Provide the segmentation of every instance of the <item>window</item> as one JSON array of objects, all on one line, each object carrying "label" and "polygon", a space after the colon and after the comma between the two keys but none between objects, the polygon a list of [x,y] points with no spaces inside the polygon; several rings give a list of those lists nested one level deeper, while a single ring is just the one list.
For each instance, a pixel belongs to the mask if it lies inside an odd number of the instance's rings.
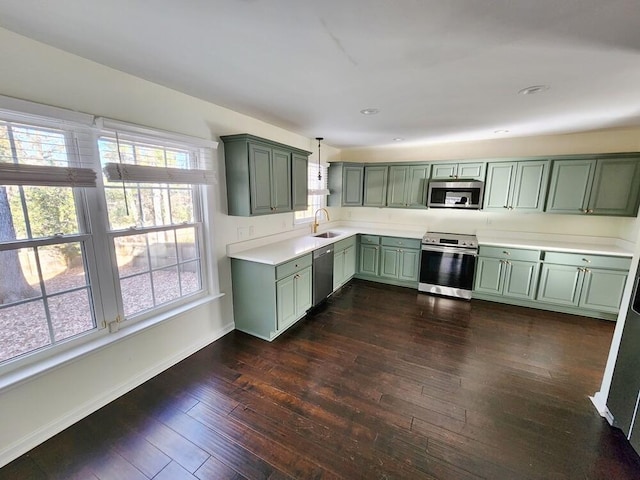
[{"label": "window", "polygon": [[[308,208],[303,211],[296,211],[294,219],[295,223],[308,223],[313,221],[314,213],[320,208],[326,207],[326,197],[328,194],[327,186],[328,168],[326,164],[320,164],[320,169],[317,163],[313,163],[309,162],[308,167]],[[321,180],[318,180],[318,175],[319,171],[321,176]]]},{"label": "window", "polygon": [[77,167],[82,164],[78,147],[79,133],[0,120],[0,272],[0,362],[49,346],[55,345],[76,336],[96,329],[95,301],[88,270],[93,270],[91,236],[84,221],[86,209],[81,184],[85,186],[95,185],[95,174],[92,170]]},{"label": "window", "polygon": [[129,318],[149,310],[203,291],[201,186],[195,184],[199,180],[199,151],[185,146],[177,146],[155,139],[149,140],[135,136],[115,134],[101,136],[98,141],[100,158],[105,168],[105,192],[109,222],[109,233],[114,246],[118,269],[117,276],[124,317]]},{"label": "window", "polygon": [[[96,127],[93,116],[62,112],[62,118],[0,110],[0,364],[10,369],[38,359],[54,356],[63,350],[109,332],[108,326],[127,320],[151,319],[157,314],[208,293],[209,286],[205,250],[204,205],[205,185],[214,183],[211,149],[216,143],[137,127],[116,131],[107,120]],[[35,109],[60,113],[59,109],[24,102],[30,112]],[[75,124],[69,118],[82,117],[83,123]],[[104,177],[96,176],[103,165]],[[8,100],[0,97],[0,106]]]}]

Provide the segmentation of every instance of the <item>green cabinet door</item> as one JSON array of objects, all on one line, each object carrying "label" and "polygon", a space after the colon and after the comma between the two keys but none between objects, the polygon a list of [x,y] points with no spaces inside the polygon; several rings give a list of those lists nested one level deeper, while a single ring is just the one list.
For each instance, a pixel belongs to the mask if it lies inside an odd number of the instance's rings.
[{"label": "green cabinet door", "polygon": [[339,251],[334,251],[333,277],[333,290],[335,291],[344,282],[345,274],[345,250],[343,249]]},{"label": "green cabinet door", "polygon": [[371,206],[382,207],[386,205],[387,180],[388,172],[388,166],[365,166],[364,171],[364,187],[363,206]]},{"label": "green cabinet door", "polygon": [[540,284],[537,296],[538,301],[568,306],[578,306],[580,299],[580,291],[583,281],[584,271],[579,267],[568,265],[543,264],[541,271]]},{"label": "green cabinet door", "polygon": [[289,152],[273,149],[272,154],[272,165],[271,188],[273,213],[277,213],[291,211],[291,204],[292,186],[291,175],[291,155]]},{"label": "green cabinet door", "polygon": [[473,162],[471,163],[462,163],[458,164],[457,171],[457,175],[456,173],[458,179],[473,179],[477,180],[484,181],[485,177],[486,162]]},{"label": "green cabinet door", "polygon": [[517,166],[516,162],[502,162],[498,163],[489,163],[487,170],[487,177],[484,195],[484,210],[497,210],[504,211],[510,208],[511,202],[512,185],[514,181]]},{"label": "green cabinet door", "polygon": [[410,166],[390,166],[388,175],[387,204],[388,207],[406,208],[426,208],[427,179],[429,178],[429,165],[414,165]]},{"label": "green cabinet door", "polygon": [[280,330],[288,327],[304,314],[311,307],[312,301],[312,268],[309,266],[276,282],[277,329]]},{"label": "green cabinet door", "polygon": [[504,297],[509,297],[527,299],[534,299],[536,292],[535,288],[538,275],[539,266],[538,262],[531,262],[510,260],[506,262],[506,269],[504,273],[504,281],[502,293]]},{"label": "green cabinet door", "polygon": [[407,207],[407,191],[409,180],[409,166],[389,166],[389,172],[387,196],[387,206],[392,207]]},{"label": "green cabinet door", "polygon": [[271,168],[272,158],[272,151],[270,148],[254,144],[249,144],[249,158],[250,180],[251,178],[250,189],[251,213],[256,214],[272,213],[272,196],[271,192],[272,178],[272,172]]},{"label": "green cabinet door", "polygon": [[579,303],[580,307],[606,312],[614,313],[618,312],[626,283],[628,274],[626,271],[602,269],[585,269],[584,281]]},{"label": "green cabinet door", "polygon": [[594,214],[628,216],[636,216],[638,209],[638,204],[640,189],[640,159],[632,158],[622,159],[599,159],[596,166],[593,183],[588,205],[588,212]]},{"label": "green cabinet door", "polygon": [[442,180],[449,179],[453,179],[457,176],[458,164],[456,163],[437,163],[432,165],[432,179]]},{"label": "green cabinet door", "polygon": [[543,210],[547,187],[549,167],[549,162],[545,160],[537,161],[518,162],[516,169],[516,174],[513,183],[511,199],[509,205],[513,210],[539,212]]},{"label": "green cabinet door", "polygon": [[378,275],[379,257],[379,247],[376,245],[370,245],[360,244],[359,273],[366,275],[376,276]]},{"label": "green cabinet door", "polygon": [[408,208],[426,208],[426,200],[428,188],[429,171],[430,169],[429,165],[415,165],[409,167],[406,191],[406,200]]},{"label": "green cabinet door", "polygon": [[364,166],[348,166],[344,166],[343,174],[342,197],[342,206],[362,206],[363,202],[363,186]]},{"label": "green cabinet door", "polygon": [[540,161],[506,162],[489,163],[487,170],[487,177],[484,200],[484,209],[500,211],[510,210],[529,211],[542,211],[546,192],[549,166],[549,161],[544,160]]},{"label": "green cabinet door", "polygon": [[490,294],[498,295],[502,294],[502,288],[503,288],[505,261],[501,259],[485,257],[477,257],[476,272],[475,278],[474,291]]},{"label": "green cabinet door", "polygon": [[294,275],[295,289],[295,302],[296,318],[300,318],[305,312],[311,308],[312,302],[312,267],[306,267]]},{"label": "green cabinet door", "polygon": [[344,282],[350,279],[356,274],[356,249],[355,245],[351,245],[344,249]]},{"label": "green cabinet door", "polygon": [[596,160],[558,160],[553,162],[549,192],[546,203],[545,211],[551,213],[586,213],[588,201],[596,166]]},{"label": "green cabinet door", "polygon": [[444,180],[449,179],[472,179],[484,181],[486,164],[485,162],[468,162],[464,163],[435,163],[432,167],[432,179]]},{"label": "green cabinet door", "polygon": [[296,295],[295,286],[296,282],[295,277],[298,274],[294,274],[279,280],[276,284],[277,325],[277,329],[280,330],[289,326],[297,319],[296,302]]},{"label": "green cabinet door", "polygon": [[396,248],[390,247],[382,247],[380,251],[381,251],[380,263],[380,271],[379,275],[382,277],[393,278],[397,279],[399,275],[399,270],[400,250]]},{"label": "green cabinet door", "polygon": [[292,156],[292,207],[294,211],[305,211],[308,207],[308,157],[294,153]]},{"label": "green cabinet door", "polygon": [[420,250],[411,250],[405,249],[400,251],[398,274],[398,280],[414,281],[418,280],[420,256]]}]

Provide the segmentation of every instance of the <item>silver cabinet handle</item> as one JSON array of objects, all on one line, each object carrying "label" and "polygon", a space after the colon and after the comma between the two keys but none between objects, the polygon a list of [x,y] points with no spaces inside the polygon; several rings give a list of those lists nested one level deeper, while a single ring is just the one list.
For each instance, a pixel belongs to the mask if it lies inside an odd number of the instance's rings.
[{"label": "silver cabinet handle", "polygon": [[590,260],[586,258],[582,258],[582,262],[583,261],[587,263],[591,263],[591,260]]},{"label": "silver cabinet handle", "polygon": [[510,255],[510,252],[505,250],[506,251],[501,252],[506,255]]}]

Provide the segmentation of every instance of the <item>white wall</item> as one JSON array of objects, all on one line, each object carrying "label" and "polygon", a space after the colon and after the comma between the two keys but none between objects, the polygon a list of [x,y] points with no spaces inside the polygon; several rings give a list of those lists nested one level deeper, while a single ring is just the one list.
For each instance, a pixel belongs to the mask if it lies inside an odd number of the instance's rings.
[{"label": "white wall", "polygon": [[[226,244],[247,239],[247,227],[252,227],[254,238],[293,230],[293,213],[257,218],[227,217],[222,144],[218,153],[219,185],[210,206],[214,217],[213,256],[219,267],[220,289],[228,295],[163,323],[0,393],[0,466],[171,364],[216,338],[232,327],[231,280],[229,262],[225,255]],[[0,29],[1,94],[209,139],[217,140],[220,135],[247,132],[314,152],[311,161],[316,161],[317,146],[315,141],[212,104],[94,63],[4,30]],[[639,228],[634,220],[542,215],[519,217],[479,212],[421,212],[362,209],[332,209],[332,217],[415,226],[419,221],[434,229],[464,231],[468,228],[526,229],[554,233],[581,233],[587,235],[635,237]],[[498,143],[477,142],[425,148],[362,150],[342,152],[323,144],[323,159],[369,161],[394,161],[491,157],[501,153],[515,156],[532,154],[535,138]],[[612,137],[608,134],[582,137],[565,142],[542,140],[549,153],[569,153],[567,145],[577,141],[589,153],[600,144],[605,151],[640,150],[637,132],[620,132]]]}]

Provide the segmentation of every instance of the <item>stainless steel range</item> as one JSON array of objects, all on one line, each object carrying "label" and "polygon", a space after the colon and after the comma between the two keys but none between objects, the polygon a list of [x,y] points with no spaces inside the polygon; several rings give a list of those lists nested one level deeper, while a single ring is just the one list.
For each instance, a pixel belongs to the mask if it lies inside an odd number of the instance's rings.
[{"label": "stainless steel range", "polygon": [[418,290],[424,292],[467,299],[471,298],[478,247],[476,235],[467,235],[438,232],[428,232],[423,236]]}]

